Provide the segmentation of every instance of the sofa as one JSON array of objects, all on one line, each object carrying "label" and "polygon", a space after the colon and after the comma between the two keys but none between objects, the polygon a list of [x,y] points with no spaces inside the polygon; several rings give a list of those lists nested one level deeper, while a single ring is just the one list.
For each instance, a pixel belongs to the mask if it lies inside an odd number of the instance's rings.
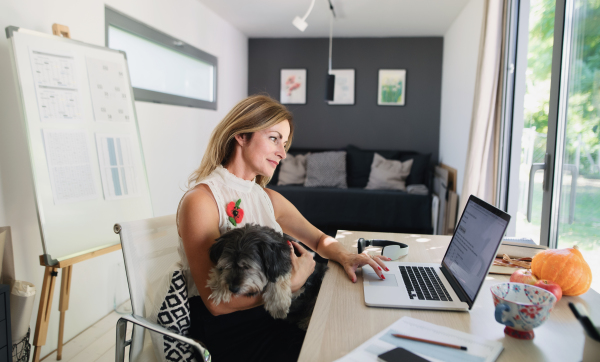
[{"label": "sofa", "polygon": [[[288,155],[296,155],[334,151],[346,151],[346,178],[347,188],[331,187],[306,187],[302,184],[277,186],[281,164],[277,168],[267,187],[278,192],[291,202],[310,223],[329,235],[334,235],[337,230],[351,230],[408,233],[432,234],[432,166],[430,162],[431,154],[426,155],[411,151],[375,150],[365,150],[351,145],[343,149],[334,150],[320,149],[290,149]],[[365,190],[375,153],[377,153],[387,159],[402,161],[413,159],[412,167],[406,181],[407,186],[419,184],[427,186],[426,194],[417,194],[396,190]]]}]

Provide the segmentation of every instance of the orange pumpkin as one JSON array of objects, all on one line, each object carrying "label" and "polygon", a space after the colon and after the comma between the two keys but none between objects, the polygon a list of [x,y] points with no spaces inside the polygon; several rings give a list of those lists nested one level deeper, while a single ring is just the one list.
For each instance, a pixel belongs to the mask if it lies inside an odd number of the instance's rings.
[{"label": "orange pumpkin", "polygon": [[564,295],[569,295],[573,296],[580,295],[588,291],[591,285],[592,279],[592,271],[580,252],[575,245],[575,248],[557,249],[552,249],[543,251],[534,256],[531,265],[531,269],[534,275],[540,279],[545,279],[553,281],[560,285]]}]

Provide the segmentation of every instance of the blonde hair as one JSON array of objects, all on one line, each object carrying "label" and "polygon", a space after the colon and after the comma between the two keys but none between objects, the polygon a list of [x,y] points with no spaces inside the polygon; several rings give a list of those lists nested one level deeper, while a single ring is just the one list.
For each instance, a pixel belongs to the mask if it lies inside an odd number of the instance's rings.
[{"label": "blonde hair", "polygon": [[[232,157],[236,141],[235,136],[241,134],[251,137],[253,133],[269,128],[283,121],[288,120],[290,127],[290,134],[285,149],[287,153],[291,144],[294,130],[293,119],[291,112],[277,101],[265,95],[253,95],[239,102],[213,130],[207,148],[200,165],[188,178],[188,189],[192,188],[216,169],[218,165],[225,165]],[[256,183],[263,187],[267,185],[271,177],[259,175],[256,178]]]}]

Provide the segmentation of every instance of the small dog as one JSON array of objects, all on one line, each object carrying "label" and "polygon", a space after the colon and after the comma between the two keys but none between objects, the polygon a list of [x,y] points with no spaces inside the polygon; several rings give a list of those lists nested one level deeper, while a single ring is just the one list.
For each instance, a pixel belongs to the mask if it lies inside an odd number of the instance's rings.
[{"label": "small dog", "polygon": [[251,224],[231,230],[223,234],[210,248],[210,259],[215,264],[210,273],[207,286],[213,291],[209,298],[214,300],[216,305],[223,301],[228,303],[233,295],[244,295],[249,297],[262,293],[265,308],[273,318],[286,320],[291,323],[295,323],[301,328],[306,330],[308,326],[324,274],[328,268],[326,264],[316,263],[315,270],[301,289],[293,294],[291,290],[291,275],[292,267],[290,249],[287,240],[299,241],[286,234],[281,234],[268,227]]}]

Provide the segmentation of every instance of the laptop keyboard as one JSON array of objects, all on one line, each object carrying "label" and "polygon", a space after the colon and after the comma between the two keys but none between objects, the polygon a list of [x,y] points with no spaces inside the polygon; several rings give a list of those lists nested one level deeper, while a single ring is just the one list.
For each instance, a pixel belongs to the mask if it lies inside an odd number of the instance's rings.
[{"label": "laptop keyboard", "polygon": [[421,300],[448,301],[452,301],[452,299],[435,271],[433,267],[401,266],[399,266],[400,271],[410,298],[411,299],[417,298]]}]

